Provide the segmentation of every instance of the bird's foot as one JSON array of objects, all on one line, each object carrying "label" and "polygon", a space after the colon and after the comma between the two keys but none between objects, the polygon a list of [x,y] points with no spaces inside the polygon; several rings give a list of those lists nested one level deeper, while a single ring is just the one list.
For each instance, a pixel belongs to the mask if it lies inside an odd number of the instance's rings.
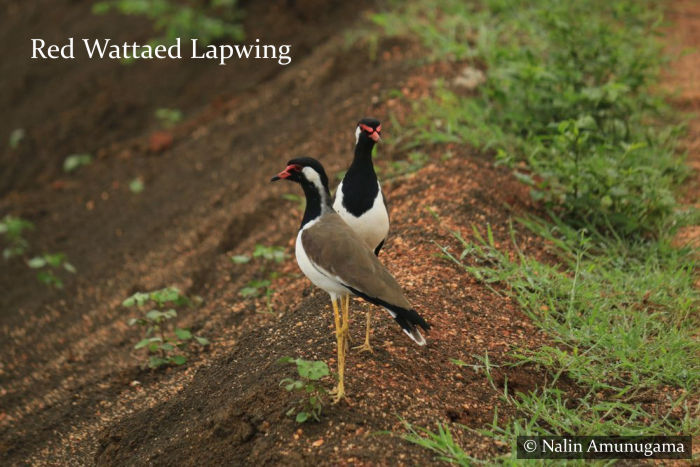
[{"label": "bird's foot", "polygon": [[351,348],[354,350],[359,350],[359,352],[368,352],[373,354],[374,353],[373,349],[368,341],[365,341],[364,344]]}]

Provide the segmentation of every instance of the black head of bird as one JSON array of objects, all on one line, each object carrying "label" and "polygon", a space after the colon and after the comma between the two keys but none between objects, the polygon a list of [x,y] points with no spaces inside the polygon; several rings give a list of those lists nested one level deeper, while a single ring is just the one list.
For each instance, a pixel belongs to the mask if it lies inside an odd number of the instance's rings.
[{"label": "black head of bird", "polygon": [[[315,185],[316,179],[320,183],[322,187],[328,190],[328,178],[322,165],[315,159],[308,157],[302,157],[293,159],[287,162],[287,166],[285,170],[272,177],[271,181],[275,181],[284,179],[305,185]],[[307,168],[312,170],[305,170]]]},{"label": "black head of bird", "polygon": [[320,162],[315,159],[307,157],[293,159],[289,161],[286,168],[271,179],[272,182],[284,179],[300,184],[305,194],[307,202],[301,227],[320,216],[325,212],[332,209],[328,178],[324,169]]},{"label": "black head of bird", "polygon": [[359,143],[364,140],[372,145],[381,140],[381,123],[377,119],[366,117],[359,121],[356,130],[356,143]]}]

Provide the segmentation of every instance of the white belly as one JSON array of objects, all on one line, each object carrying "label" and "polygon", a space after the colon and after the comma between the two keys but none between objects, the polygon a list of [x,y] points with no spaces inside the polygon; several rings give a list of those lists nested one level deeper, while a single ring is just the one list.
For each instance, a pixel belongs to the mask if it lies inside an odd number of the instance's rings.
[{"label": "white belly", "polygon": [[[347,295],[348,291],[342,286],[340,282],[334,279],[331,274],[313,264],[306,254],[303,248],[301,237],[303,230],[300,230],[297,236],[295,248],[295,254],[297,262],[301,270],[312,283],[318,287],[324,290],[331,295],[332,299],[342,296]],[[317,221],[313,221],[306,225],[310,226]]]},{"label": "white belly", "polygon": [[343,206],[342,181],[336,192],[336,198],[333,207],[340,216],[367,245],[372,251],[387,237],[389,230],[389,219],[387,210],[381,192],[381,186],[379,186],[379,193],[370,209],[364,213],[359,217],[355,217]]}]

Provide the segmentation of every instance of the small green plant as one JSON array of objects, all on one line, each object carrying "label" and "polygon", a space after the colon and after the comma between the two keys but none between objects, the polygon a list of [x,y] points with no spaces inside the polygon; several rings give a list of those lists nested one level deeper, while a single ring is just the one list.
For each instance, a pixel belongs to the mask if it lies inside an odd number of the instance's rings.
[{"label": "small green plant", "polygon": [[[149,354],[148,367],[155,369],[171,364],[182,365],[187,362],[187,358],[183,353],[189,342],[193,341],[202,346],[210,344],[206,338],[194,335],[187,329],[176,327],[171,321],[177,317],[177,311],[173,307],[190,305],[190,300],[175,287],[169,287],[150,292],[137,292],[125,300],[122,304],[126,308],[135,307],[141,310],[145,308],[152,308],[139,318],[133,318],[128,321],[129,326],[137,325],[143,328],[145,336],[134,346],[135,350],[146,348]],[[172,328],[172,332],[168,332],[168,328]]]},{"label": "small green plant", "polygon": [[6,260],[16,256],[23,255],[30,245],[22,235],[24,231],[30,230],[34,230],[34,224],[29,221],[16,217],[7,214],[0,222],[0,235],[4,236],[7,242],[7,246],[3,250],[3,256]]},{"label": "small green plant", "polygon": [[63,167],[64,172],[69,173],[74,171],[83,166],[89,165],[92,161],[92,155],[85,153],[81,154],[73,154],[69,156],[64,160]]},{"label": "small green plant", "polygon": [[249,282],[246,286],[239,291],[239,295],[245,298],[254,297],[259,297],[263,291],[263,295],[269,298],[272,295],[273,291],[270,287],[271,285],[271,281],[266,279],[261,280],[253,280]]},{"label": "small green plant", "polygon": [[246,286],[239,291],[239,295],[245,298],[264,296],[266,300],[268,312],[272,312],[271,298],[275,290],[271,287],[272,281],[280,275],[277,271],[267,271],[267,264],[272,263],[279,264],[289,258],[289,254],[285,253],[285,248],[280,246],[269,246],[257,244],[252,255],[235,255],[231,257],[231,261],[235,264],[243,264],[248,263],[253,259],[257,259],[260,266],[260,275],[263,278],[257,278],[247,283]]},{"label": "small green plant", "polygon": [[127,15],[145,16],[153,22],[154,29],[161,35],[148,41],[150,45],[172,45],[178,37],[185,41],[194,38],[198,39],[202,44],[207,45],[219,40],[241,40],[245,37],[243,27],[239,24],[240,12],[236,7],[237,0],[207,0],[196,2],[196,6],[188,4],[194,2],[179,2],[171,0],[110,0],[96,2],[91,10],[96,14],[103,14],[114,11]]},{"label": "small green plant", "polygon": [[139,177],[137,177],[130,181],[128,187],[129,185],[129,189],[132,193],[137,194],[142,193],[145,188],[145,186],[143,180]]},{"label": "small green plant", "polygon": [[17,149],[22,141],[25,137],[25,130],[21,128],[17,128],[11,132],[9,139],[9,145],[12,150]]},{"label": "small green plant", "polygon": [[47,253],[40,256],[34,257],[27,261],[27,265],[33,269],[40,269],[37,273],[37,279],[44,284],[58,288],[63,288],[63,282],[55,273],[56,270],[64,270],[72,274],[76,273],[75,267],[67,261],[66,255],[62,253]]},{"label": "small green plant", "polygon": [[231,261],[235,264],[244,264],[250,262],[251,258],[250,256],[246,255],[235,255],[231,257]]},{"label": "small green plant", "polygon": [[285,390],[289,392],[297,392],[302,394],[302,398],[285,414],[290,417],[296,413],[295,421],[301,424],[312,419],[320,421],[323,404],[322,398],[328,392],[316,382],[330,375],[329,369],[326,363],[322,361],[311,361],[300,359],[294,359],[290,357],[284,357],[278,361],[284,363],[295,364],[300,379],[286,378],[280,381],[280,386],[284,386]]},{"label": "small green plant", "polygon": [[183,117],[182,112],[178,109],[163,108],[159,108],[154,112],[156,117],[164,127],[169,128],[175,125],[181,121]]},{"label": "small green plant", "polygon": [[[72,264],[68,262],[66,255],[62,253],[45,253],[39,256],[26,260],[26,264],[32,269],[39,269],[36,276],[38,280],[44,284],[58,288],[63,288],[63,282],[56,273],[59,270],[64,270],[72,274],[76,273],[76,269]],[[29,244],[23,236],[23,232],[34,229],[34,224],[26,220],[14,216],[6,215],[0,222],[0,235],[3,235],[7,241],[7,245],[3,250],[3,256],[5,260],[18,256],[24,255],[29,248]]]},{"label": "small green plant", "polygon": [[429,156],[423,152],[419,151],[411,151],[405,160],[390,161],[387,173],[384,178],[388,179],[416,172],[427,164],[429,160]]},{"label": "small green plant", "polygon": [[267,261],[272,261],[276,263],[281,263],[290,256],[285,252],[285,248],[281,246],[267,246],[259,244],[255,246],[253,254],[253,258],[261,258]]}]

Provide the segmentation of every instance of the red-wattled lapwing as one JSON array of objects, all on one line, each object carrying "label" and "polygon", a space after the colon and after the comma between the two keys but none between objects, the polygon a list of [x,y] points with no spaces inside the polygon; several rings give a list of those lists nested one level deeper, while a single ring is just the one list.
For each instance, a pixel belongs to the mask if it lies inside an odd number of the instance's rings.
[{"label": "red-wattled lapwing", "polygon": [[[428,331],[429,325],[411,306],[397,282],[358,235],[353,231],[331,207],[328,179],[322,165],[316,160],[308,157],[290,160],[286,168],[270,181],[285,179],[299,183],[303,188],[306,198],[306,207],[300,229],[297,236],[295,253],[298,264],[303,273],[317,286],[329,293],[333,306],[336,329],[339,380],[335,395],[334,404],[345,396],[344,383],[345,348],[348,332],[349,303],[346,298],[351,294],[360,297],[373,304],[384,307],[397,322],[408,336],[421,346],[427,343],[416,326]],[[341,304],[341,317],[337,304]]]},{"label": "red-wattled lapwing", "polygon": [[[373,118],[364,118],[359,121],[355,132],[356,142],[353,161],[336,191],[333,207],[341,217],[358,235],[377,256],[383,245],[389,230],[389,218],[382,191],[373,166],[372,153],[375,144],[380,140],[381,126],[380,122]],[[371,311],[366,311],[366,333],[364,345],[356,347],[363,351],[373,351],[370,345]]]}]

